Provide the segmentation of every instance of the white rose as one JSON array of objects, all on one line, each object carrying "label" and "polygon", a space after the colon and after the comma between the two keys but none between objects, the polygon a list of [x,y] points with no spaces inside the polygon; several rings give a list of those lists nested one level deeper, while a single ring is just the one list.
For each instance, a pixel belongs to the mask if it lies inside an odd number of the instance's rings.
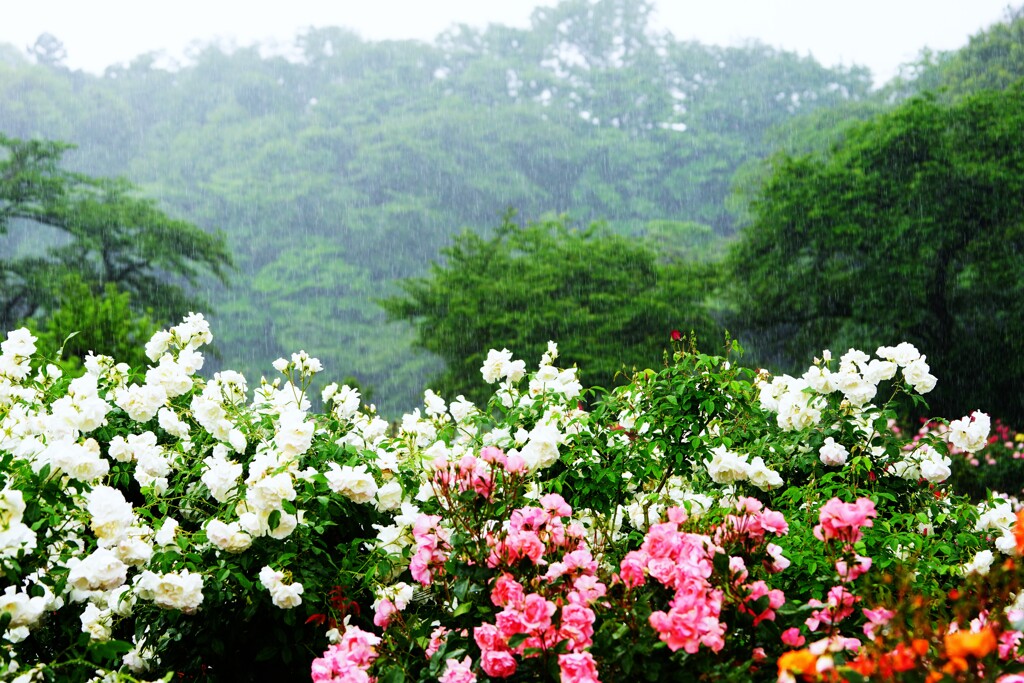
[{"label": "white rose", "polygon": [[397,509],[401,504],[404,494],[401,484],[397,480],[392,479],[379,488],[376,494],[376,501],[375,506],[380,511],[385,511]]},{"label": "white rose", "polygon": [[946,480],[951,474],[951,462],[950,458],[943,456],[932,450],[932,454],[920,462],[920,469],[922,478],[932,483],[938,483]]},{"label": "white rose", "polygon": [[376,493],[378,488],[372,475],[367,473],[365,464],[356,467],[348,466],[339,467],[336,463],[330,463],[328,471],[324,474],[332,491],[345,496],[356,503],[366,503],[371,501]]},{"label": "white rose", "polygon": [[252,543],[252,538],[249,534],[242,530],[238,522],[227,524],[220,520],[212,519],[206,526],[206,534],[210,542],[218,548],[230,553],[241,553],[250,547]]},{"label": "white rose", "polygon": [[934,387],[937,381],[935,377],[929,373],[930,368],[926,361],[926,356],[921,356],[904,367],[903,372],[903,376],[906,382],[913,386],[916,391],[921,394],[930,392]]},{"label": "white rose", "polygon": [[745,458],[727,450],[725,446],[719,446],[712,450],[713,455],[711,460],[707,461],[705,465],[713,481],[720,484],[729,484],[747,479],[748,464]]},{"label": "white rose", "polygon": [[282,584],[281,582],[271,594],[272,600],[274,605],[282,609],[291,609],[301,604],[302,600],[301,596],[304,590],[302,583]]},{"label": "white rose", "polygon": [[134,521],[134,515],[132,505],[126,501],[121,491],[102,485],[93,488],[86,496],[87,503],[86,508],[91,517],[90,527],[104,545],[115,542],[124,534]]},{"label": "white rose", "polygon": [[115,393],[115,403],[125,411],[131,419],[140,422],[147,422],[152,419],[167,400],[167,394],[163,387],[156,385],[145,385],[141,386],[132,384],[128,389],[118,389]]},{"label": "white rose", "polygon": [[777,488],[783,485],[783,480],[778,472],[768,468],[760,456],[756,456],[751,461],[747,473],[750,482],[755,486],[764,491]]},{"label": "white rose", "polygon": [[127,565],[120,560],[113,552],[105,548],[99,548],[84,559],[73,566],[68,574],[68,582],[75,588],[82,591],[93,590],[108,590],[121,586],[127,579]]},{"label": "white rose", "polygon": [[819,457],[822,463],[827,466],[839,467],[843,466],[847,462],[848,452],[844,446],[835,442],[833,437],[827,437],[819,450]]},{"label": "white rose", "polygon": [[161,527],[154,537],[157,544],[162,547],[176,545],[174,540],[179,524],[173,517],[166,517]]},{"label": "white rose", "polygon": [[985,550],[979,551],[969,563],[965,564],[962,570],[964,574],[978,574],[983,576],[988,574],[994,559],[994,555],[991,550]]},{"label": "white rose", "polygon": [[195,612],[203,600],[203,579],[201,575],[192,573],[186,569],[179,572],[172,572],[160,575],[149,571],[144,572],[140,575],[136,588],[136,592],[141,598],[152,601],[160,607],[168,609],[177,609],[187,614]]},{"label": "white rose", "polygon": [[974,411],[971,415],[950,422],[949,442],[961,450],[973,453],[984,448],[987,443],[991,425],[991,421],[988,415],[979,411]]},{"label": "white rose", "polygon": [[110,639],[112,633],[111,620],[111,614],[110,610],[101,610],[94,604],[90,603],[86,607],[80,617],[83,632],[89,634],[91,640],[96,641],[106,641]]}]

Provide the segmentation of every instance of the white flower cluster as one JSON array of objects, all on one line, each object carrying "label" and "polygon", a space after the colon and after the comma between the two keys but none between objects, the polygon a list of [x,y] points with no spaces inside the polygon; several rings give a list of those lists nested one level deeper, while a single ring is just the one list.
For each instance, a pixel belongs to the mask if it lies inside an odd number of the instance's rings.
[{"label": "white flower cluster", "polygon": [[842,393],[845,403],[854,409],[863,409],[876,396],[878,383],[895,378],[897,370],[901,370],[904,381],[921,394],[931,391],[935,387],[936,378],[930,374],[926,358],[911,344],[904,342],[895,347],[879,347],[876,352],[877,358],[873,359],[862,351],[851,349],[841,357],[838,367],[834,372],[830,369],[831,355],[827,350],[799,379],[784,375],[774,377],[770,382],[763,378],[759,383],[759,396],[762,409],[776,413],[779,427],[788,431],[800,430],[818,423],[825,405],[824,396],[836,392]]},{"label": "white flower cluster", "polygon": [[950,422],[948,437],[950,443],[961,451],[972,453],[982,449],[987,445],[991,426],[991,421],[988,415],[979,411],[975,411],[969,416]]},{"label": "white flower cluster", "polygon": [[201,574],[192,573],[187,568],[179,572],[157,573],[146,571],[142,572],[136,579],[135,591],[139,598],[152,601],[159,606],[168,609],[175,609],[187,614],[195,613],[203,601],[203,578]]},{"label": "white flower cluster", "polygon": [[357,389],[345,385],[339,388],[338,383],[330,383],[322,392],[321,396],[324,404],[333,403],[332,415],[344,424],[349,423],[359,410],[361,403],[361,397]]},{"label": "white flower cluster", "polygon": [[914,481],[922,479],[932,483],[940,483],[946,480],[952,474],[951,467],[952,462],[950,458],[942,454],[930,445],[919,445],[894,464],[894,472],[897,476]]},{"label": "white flower cluster", "polygon": [[297,582],[289,583],[284,583],[285,576],[283,572],[275,570],[268,566],[264,566],[259,573],[259,579],[261,583],[270,593],[274,605],[282,609],[291,609],[301,604],[302,600],[301,596],[304,591],[303,585]]},{"label": "white flower cluster", "polygon": [[498,350],[490,349],[481,369],[482,377],[487,383],[492,384],[502,379],[515,383],[522,379],[525,374],[525,361],[520,360],[512,361],[512,352],[507,349]]},{"label": "white flower cluster", "polygon": [[713,481],[719,484],[732,484],[742,481],[748,481],[761,490],[765,491],[782,486],[783,482],[781,475],[777,472],[768,468],[762,457],[757,456],[748,462],[746,458],[734,452],[730,451],[723,445],[712,449],[712,458],[704,463]]},{"label": "white flower cluster", "polygon": [[553,392],[561,395],[568,399],[576,398],[582,390],[582,386],[576,376],[577,367],[560,370],[552,364],[558,356],[557,344],[549,340],[547,352],[542,356],[538,370],[531,378],[529,384],[529,395],[535,397],[544,392]]},{"label": "white flower cluster", "polygon": [[290,377],[293,372],[297,372],[300,378],[304,380],[312,377],[313,375],[322,371],[323,367],[319,359],[311,357],[304,350],[297,353],[292,353],[290,361],[283,358],[280,358],[274,361],[273,366],[276,370]]},{"label": "white flower cluster", "polygon": [[0,377],[10,382],[18,382],[26,378],[31,372],[30,358],[36,351],[35,343],[38,339],[25,328],[9,332],[6,340],[0,343]]},{"label": "white flower cluster", "polygon": [[715,507],[717,501],[708,494],[694,492],[686,479],[674,474],[667,481],[660,494],[654,494],[643,491],[639,491],[631,502],[617,511],[615,518],[616,522],[622,521],[623,513],[634,529],[646,531],[649,526],[663,518],[667,509],[671,507],[680,507],[687,510],[690,518],[697,518]]},{"label": "white flower cluster", "polygon": [[373,500],[378,491],[378,487],[374,478],[367,470],[367,465],[363,464],[356,466],[340,466],[336,463],[330,463],[328,471],[324,475],[331,490],[335,493],[342,495],[356,503],[367,503]]},{"label": "white flower cluster", "polygon": [[16,489],[6,488],[0,492],[0,557],[16,557],[21,551],[30,552],[35,549],[37,542],[36,534],[32,529],[23,523],[23,515],[26,508],[22,491]]},{"label": "white flower cluster", "polygon": [[558,418],[549,412],[542,417],[527,434],[525,442],[520,450],[512,449],[509,454],[517,453],[522,457],[530,471],[535,471],[547,468],[554,464],[560,457],[559,446],[565,441],[565,436],[560,430]]},{"label": "white flower cluster", "polygon": [[1016,516],[1012,504],[1008,500],[996,498],[979,504],[979,517],[975,527],[977,531],[987,531],[997,535],[994,544],[997,549],[1008,556],[1016,553],[1016,540],[1013,532],[1013,528],[1016,522]]}]

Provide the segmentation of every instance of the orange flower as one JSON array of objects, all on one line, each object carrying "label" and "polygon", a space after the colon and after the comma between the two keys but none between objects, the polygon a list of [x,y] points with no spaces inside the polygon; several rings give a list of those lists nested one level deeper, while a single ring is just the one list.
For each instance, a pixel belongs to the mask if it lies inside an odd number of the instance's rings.
[{"label": "orange flower", "polygon": [[919,638],[911,641],[911,649],[922,657],[927,654],[930,646],[929,641]]},{"label": "orange flower", "polygon": [[1018,554],[1024,554],[1024,509],[1017,512],[1017,518],[1013,530],[1016,541],[1016,545]]},{"label": "orange flower", "polygon": [[947,657],[951,659],[963,659],[970,655],[978,658],[982,658],[994,650],[997,646],[997,639],[991,628],[987,626],[977,632],[959,631],[955,633],[948,634],[943,638]]},{"label": "orange flower", "polygon": [[894,671],[899,672],[912,671],[916,666],[916,652],[904,644],[900,642],[891,652],[886,655]]},{"label": "orange flower", "polygon": [[849,662],[847,666],[854,671],[865,677],[868,677],[875,673],[877,668],[875,660],[866,654],[862,653],[855,659]]},{"label": "orange flower", "polygon": [[812,653],[807,649],[786,652],[780,656],[777,662],[779,673],[788,672],[796,674],[816,674],[817,656]]},{"label": "orange flower", "polygon": [[954,676],[958,673],[967,671],[969,667],[965,659],[958,657],[953,657],[942,667],[942,671],[946,673]]}]

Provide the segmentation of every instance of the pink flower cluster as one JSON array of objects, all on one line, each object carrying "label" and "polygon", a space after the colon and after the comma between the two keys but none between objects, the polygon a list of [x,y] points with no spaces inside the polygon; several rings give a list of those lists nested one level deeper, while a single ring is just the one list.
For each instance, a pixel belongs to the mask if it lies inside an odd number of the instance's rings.
[{"label": "pink flower cluster", "polygon": [[726,516],[722,524],[716,527],[713,537],[716,545],[737,544],[749,551],[762,544],[767,533],[782,536],[788,534],[788,525],[782,513],[765,508],[761,502],[753,498],[745,497],[737,500],[735,513]]},{"label": "pink flower cluster", "polygon": [[[734,551],[742,552],[748,555],[755,555],[763,548],[770,559],[765,558],[764,567],[771,573],[781,572],[790,565],[790,561],[782,555],[782,547],[770,542],[765,543],[768,533],[778,536],[787,535],[789,527],[782,513],[765,508],[761,502],[753,498],[745,497],[736,500],[736,512],[726,516],[722,523],[714,529],[713,537],[715,545],[722,547],[729,547]],[[738,563],[743,564],[743,559],[737,557]],[[739,580],[747,579],[744,572]]]},{"label": "pink flower cluster", "polygon": [[[785,596],[782,590],[776,589],[769,589],[765,581],[755,581],[744,588],[749,592],[745,600],[740,606],[740,611],[754,616],[753,624],[755,627],[765,620],[773,621],[776,615],[774,610],[780,608],[785,602]],[[768,604],[760,611],[756,611],[754,604],[762,597],[768,597]]]},{"label": "pink flower cluster", "polygon": [[880,627],[884,626],[895,616],[894,612],[883,607],[879,607],[873,610],[865,608],[861,610],[868,621],[863,625],[863,632],[868,639],[874,640],[876,636],[876,630]]},{"label": "pink flower cluster", "polygon": [[[629,553],[622,560],[618,577],[629,589],[644,585],[648,575],[675,592],[667,611],[654,611],[649,618],[650,624],[670,649],[696,653],[702,645],[716,652],[724,646],[725,625],[719,621],[724,593],[710,584],[714,555],[725,553],[724,545],[746,555],[766,554],[765,567],[771,573],[782,571],[789,565],[779,546],[767,542],[768,535],[781,536],[788,532],[788,524],[781,513],[767,509],[754,498],[742,498],[737,501],[735,511],[727,516],[708,536],[682,532],[678,527],[688,519],[682,507],[668,509],[669,522],[651,525],[640,549]],[[739,611],[751,614],[756,625],[766,620],[775,620],[775,611],[785,603],[783,591],[769,588],[763,580],[743,585],[749,575],[743,556],[730,556],[728,580],[737,587]],[[767,598],[767,603],[755,606],[762,598]]]},{"label": "pink flower cluster", "polygon": [[495,471],[502,471],[508,475],[516,475],[525,472],[527,468],[525,461],[517,454],[507,456],[497,447],[484,447],[478,457],[468,454],[464,455],[456,462],[450,462],[444,458],[438,458],[433,464],[434,468],[433,483],[439,498],[444,500],[453,490],[461,493],[472,490],[485,499],[491,500],[495,492]]},{"label": "pink flower cluster", "polygon": [[859,599],[842,586],[835,586],[827,593],[827,601],[823,603],[815,598],[807,602],[808,606],[821,608],[814,611],[805,621],[810,631],[817,631],[821,624],[835,625],[854,613],[854,605]]},{"label": "pink flower cluster", "polygon": [[595,660],[589,652],[573,653],[559,655],[560,679],[562,683],[599,683]]},{"label": "pink flower cluster", "polygon": [[819,511],[819,524],[814,527],[814,536],[824,542],[837,540],[847,557],[836,561],[835,566],[838,575],[844,583],[851,583],[871,569],[873,562],[871,558],[854,553],[854,544],[863,537],[862,528],[874,526],[871,518],[878,516],[873,502],[867,498],[860,498],[854,503],[845,503],[837,498],[831,498]]},{"label": "pink flower cluster", "polygon": [[432,582],[435,575],[442,575],[444,571],[444,565],[447,560],[450,549],[450,531],[440,526],[441,517],[437,515],[431,515],[421,514],[414,523],[413,532],[416,548],[410,563],[410,571],[414,580],[425,586],[429,586]]},{"label": "pink flower cluster", "polygon": [[838,498],[832,498],[821,509],[819,515],[819,524],[815,526],[813,532],[816,538],[822,541],[836,539],[848,544],[853,544],[862,538],[862,528],[873,526],[872,518],[878,516],[873,501],[867,498],[860,498],[854,503],[844,503]]},{"label": "pink flower cluster", "polygon": [[[525,589],[510,573],[504,573],[497,578],[492,586],[491,601],[504,610],[496,616],[495,624],[484,624],[474,629],[474,639],[481,651],[480,666],[489,677],[504,678],[514,674],[518,666],[515,654],[527,658],[539,655],[541,651],[549,650],[564,642],[571,654],[583,654],[583,650],[591,646],[596,616],[590,605],[605,594],[607,588],[592,574],[595,568],[592,562],[577,563],[573,571],[561,574],[562,581],[554,582],[540,579],[541,589],[558,591],[553,600],[536,592],[526,593]],[[580,658],[565,659],[565,665],[583,671]],[[514,647],[509,642],[516,636],[525,636]],[[575,551],[588,557],[589,551]],[[590,680],[576,677],[570,680]],[[596,681],[596,669],[592,677]]]},{"label": "pink flower cluster", "polygon": [[575,523],[566,526],[561,518],[571,516],[571,508],[559,494],[547,494],[540,499],[541,507],[523,507],[512,512],[507,530],[487,535],[487,544],[492,549],[486,564],[492,568],[515,566],[521,560],[528,559],[535,565],[541,564],[544,554],[576,551],[581,547],[584,535],[582,527]]},{"label": "pink flower cluster", "polygon": [[[606,587],[596,576],[598,565],[583,542],[583,529],[576,523],[564,523],[573,511],[559,494],[547,494],[540,499],[540,507],[525,507],[513,511],[506,529],[487,537],[490,552],[487,565],[504,571],[492,582],[490,598],[493,604],[503,609],[492,622],[474,628],[473,638],[481,651],[479,663],[485,674],[494,678],[505,678],[513,675],[518,667],[517,657],[531,658],[562,644],[570,651],[559,658],[563,680],[584,683],[597,680],[596,666],[591,656],[583,651],[592,645],[596,615],[591,606],[606,594]],[[547,567],[546,573],[536,576],[525,586],[512,574],[525,559],[536,567]]]},{"label": "pink flower cluster", "polygon": [[314,659],[311,666],[312,682],[317,683],[327,682],[334,683],[369,683],[376,680],[368,675],[367,671],[377,656],[375,648],[381,641],[378,636],[355,627],[350,626],[343,635],[340,642],[329,647],[322,657]]},{"label": "pink flower cluster", "polygon": [[680,508],[671,508],[668,513],[671,521],[650,526],[640,550],[628,552],[620,564],[620,579],[629,589],[644,585],[647,574],[675,592],[668,612],[654,611],[649,618],[650,624],[672,651],[684,649],[693,655],[703,645],[717,652],[724,646],[725,625],[719,621],[723,595],[722,591],[713,588],[708,580],[713,573],[712,556],[708,548],[711,542],[707,536],[680,532],[679,526],[686,518],[686,513]]}]

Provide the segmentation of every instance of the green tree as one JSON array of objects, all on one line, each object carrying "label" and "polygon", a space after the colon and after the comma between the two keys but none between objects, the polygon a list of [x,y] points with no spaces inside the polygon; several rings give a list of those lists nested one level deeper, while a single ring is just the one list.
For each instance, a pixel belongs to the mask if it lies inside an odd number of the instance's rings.
[{"label": "green tree", "polygon": [[714,343],[722,334],[703,304],[712,283],[709,268],[700,266],[659,268],[656,254],[644,243],[605,233],[596,225],[580,231],[571,228],[564,216],[522,226],[515,224],[511,212],[490,239],[466,231],[444,252],[445,264],[434,264],[428,277],[404,281],[404,295],[389,298],[382,303],[392,317],[409,319],[417,326],[417,345],[440,356],[447,364],[444,372],[432,386],[450,397],[461,394],[479,401],[489,395],[479,370],[489,348],[508,348],[532,365],[538,361],[550,339],[558,342],[562,366],[579,365],[583,384],[610,385],[619,371],[654,364],[668,344],[672,329],[696,332],[701,339]]},{"label": "green tree", "polygon": [[949,415],[975,406],[1018,422],[1024,418],[1024,403],[1019,387],[1024,375],[1020,340],[1024,331],[1024,109],[1024,89],[1020,84],[1004,92],[983,92],[949,105],[921,97],[854,128],[828,155],[780,156],[751,208],[752,221],[730,254],[730,267],[743,320],[762,359],[791,370],[797,354],[814,354],[823,344],[836,352],[908,340],[925,353],[940,384],[932,398],[932,408]]},{"label": "green tree", "polygon": [[151,362],[145,355],[144,345],[158,328],[148,316],[132,310],[130,294],[117,289],[116,284],[108,283],[98,293],[75,275],[68,275],[62,279],[60,295],[57,300],[58,307],[40,320],[29,320],[29,327],[37,337],[37,348],[44,356],[55,357],[60,352],[60,364],[66,372],[79,373],[85,358],[90,353],[107,355],[132,367],[143,367]]},{"label": "green tree", "polygon": [[950,100],[983,90],[1001,90],[1009,87],[1024,76],[1024,5],[1013,9],[1007,7],[1005,19],[972,36],[964,48],[951,52],[936,52],[923,50],[917,61],[904,67],[900,75],[885,87],[881,94],[887,100],[906,98],[926,91],[939,93],[940,97]]},{"label": "green tree", "polygon": [[185,285],[195,286],[206,273],[225,283],[232,260],[223,235],[209,233],[185,221],[169,218],[152,201],[134,196],[135,188],[123,179],[94,178],[62,169],[61,156],[71,146],[59,142],[15,139],[0,135],[0,236],[16,230],[31,247],[23,253],[12,252],[0,261],[0,328],[8,328],[19,321],[55,310],[60,304],[64,275],[72,274],[98,294],[110,285],[130,294],[136,312],[151,310],[158,321],[167,321],[188,311],[207,309],[205,300],[187,291]]}]

